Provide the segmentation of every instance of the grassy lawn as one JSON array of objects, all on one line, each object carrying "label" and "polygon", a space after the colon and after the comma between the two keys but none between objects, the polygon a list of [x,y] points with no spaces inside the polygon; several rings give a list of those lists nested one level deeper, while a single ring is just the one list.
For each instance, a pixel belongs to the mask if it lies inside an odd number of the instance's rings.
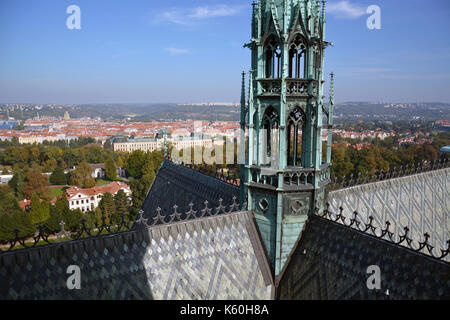
[{"label": "grassy lawn", "polygon": [[58,196],[58,195],[62,195],[64,194],[63,189],[65,187],[59,187],[55,188],[50,188],[51,199],[52,199]]},{"label": "grassy lawn", "polygon": [[111,183],[111,181],[100,179],[96,179],[96,185],[99,186],[107,185]]}]

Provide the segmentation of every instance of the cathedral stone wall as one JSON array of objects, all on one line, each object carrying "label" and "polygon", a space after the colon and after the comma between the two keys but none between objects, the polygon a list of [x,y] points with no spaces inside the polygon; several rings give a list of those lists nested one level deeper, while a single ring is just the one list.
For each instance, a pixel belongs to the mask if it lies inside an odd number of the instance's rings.
[{"label": "cathedral stone wall", "polygon": [[[188,299],[270,299],[272,284],[264,260],[263,250],[258,241],[252,213],[238,212],[231,214],[136,230],[124,233],[61,243],[0,254],[0,299]],[[81,273],[81,289],[68,290],[66,282],[69,276],[66,269],[72,265],[79,265]]]},{"label": "cathedral stone wall", "polygon": [[335,213],[339,213],[339,208],[342,207],[345,216],[351,218],[354,211],[358,211],[358,218],[366,223],[371,215],[374,219],[373,225],[380,229],[384,229],[388,220],[391,224],[390,229],[396,239],[404,233],[404,226],[409,228],[409,236],[417,242],[423,242],[425,232],[430,235],[429,243],[434,246],[436,255],[440,255],[440,249],[446,249],[449,238],[450,222],[450,168],[444,169],[358,186],[331,192],[329,196],[330,210]]}]

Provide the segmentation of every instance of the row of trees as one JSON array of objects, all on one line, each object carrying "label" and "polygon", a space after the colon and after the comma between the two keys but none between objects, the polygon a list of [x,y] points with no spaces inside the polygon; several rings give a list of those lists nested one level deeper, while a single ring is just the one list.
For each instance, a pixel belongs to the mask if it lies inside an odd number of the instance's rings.
[{"label": "row of trees", "polygon": [[130,153],[120,155],[124,158],[125,168],[130,178],[129,184],[132,191],[132,212],[136,215],[141,207],[143,202],[152,183],[155,178],[156,174],[159,169],[164,158],[164,155],[162,151],[145,152],[140,150],[137,150]]},{"label": "row of trees", "polygon": [[[94,138],[90,137],[81,137],[77,139],[75,139],[70,141],[69,145],[72,147],[80,147],[85,146],[90,144],[94,144],[97,142]],[[0,147],[5,147],[12,146],[16,147],[21,146],[17,137],[12,137],[12,139],[10,140],[0,140]],[[44,146],[56,146],[62,148],[66,147],[69,143],[65,140],[51,141],[44,140],[42,144]],[[22,130],[24,129],[18,126],[13,128],[15,130]]]},{"label": "row of trees", "polygon": [[[19,236],[26,237],[33,235],[37,229],[37,225],[42,225],[52,232],[58,232],[60,228],[60,222],[65,221],[67,230],[75,231],[80,227],[81,221],[85,217],[88,226],[92,228],[102,223],[102,214],[106,217],[106,223],[116,224],[120,222],[122,213],[128,215],[130,211],[130,201],[124,192],[120,191],[114,196],[108,193],[104,194],[97,208],[91,212],[84,213],[79,210],[70,210],[65,196],[58,198],[54,204],[49,204],[52,197],[50,185],[64,186],[69,185],[75,185],[81,188],[89,188],[95,186],[96,182],[92,174],[92,166],[88,163],[105,163],[106,179],[112,181],[117,179],[117,172],[116,165],[122,167],[126,164],[124,157],[120,155],[114,155],[111,150],[89,143],[96,142],[89,139],[81,139],[76,141],[72,141],[70,147],[61,142],[45,143],[41,145],[6,145],[4,149],[0,151],[0,165],[13,167],[13,176],[7,186],[3,186],[0,191],[0,242],[14,238],[14,228],[20,231]],[[138,194],[145,194],[144,190],[153,180],[155,173],[148,164],[145,170],[139,170],[138,179],[134,180],[133,189],[142,191],[137,193],[137,201],[143,197]],[[23,199],[32,199],[26,212],[21,209],[18,201]],[[77,166],[74,170],[65,171],[68,167]],[[146,156],[146,161],[156,162]],[[46,175],[42,172],[52,172]],[[131,167],[134,163],[132,157]]]},{"label": "row of trees", "polygon": [[38,167],[34,167],[22,172],[20,171],[16,172],[12,178],[8,183],[14,194],[19,200],[26,199],[31,199],[34,193],[41,199],[50,200],[51,195],[49,187],[49,180],[47,176],[42,174]]},{"label": "row of trees", "polygon": [[35,166],[44,172],[51,172],[59,166],[65,169],[70,167],[77,166],[83,162],[92,163],[105,163],[108,159],[112,159],[116,162],[117,166],[123,166],[123,159],[113,154],[112,150],[108,149],[96,144],[89,144],[85,145],[77,140],[71,141],[70,145],[65,145],[63,140],[59,146],[56,142],[51,144],[39,144],[27,145],[7,146],[2,150],[0,150],[0,165],[13,168],[14,173],[29,167]]},{"label": "row of trees", "polygon": [[[411,144],[396,146],[394,143],[395,139],[389,138],[384,140],[376,139],[372,140],[372,145],[365,147],[358,151],[350,147],[343,143],[332,147],[332,153],[333,175],[339,178],[345,176],[352,174],[356,175],[360,173],[364,175],[367,171],[372,174],[376,171],[408,165],[410,167],[424,161],[434,161],[439,159],[439,150],[444,146],[450,144],[450,133],[441,133],[433,138],[433,143],[421,145]],[[347,140],[351,144],[361,143],[359,141],[351,141]]]},{"label": "row of trees", "polygon": [[[37,166],[16,171],[8,184],[13,190],[15,195],[19,200],[26,199],[30,199],[35,192],[42,199],[50,200],[50,191],[48,187],[50,185],[64,186],[68,184],[77,186],[81,188],[90,188],[95,186],[96,182],[94,177],[92,177],[92,169],[89,163],[83,161],[77,166],[75,170],[65,173],[63,167],[59,166],[55,168],[50,176],[44,175]],[[117,179],[117,171],[116,166],[112,157],[109,157],[106,161],[105,168],[107,180],[113,181]]]},{"label": "row of trees", "polygon": [[64,220],[66,230],[73,231],[77,231],[81,226],[83,218],[86,219],[86,223],[89,228],[95,228],[96,225],[101,225],[103,215],[106,219],[105,223],[114,225],[121,222],[121,215],[125,214],[130,221],[130,200],[123,190],[119,190],[116,195],[105,193],[102,198],[98,206],[94,211],[83,213],[80,209],[74,210],[70,210],[66,199],[62,197],[58,199],[53,206],[46,200],[40,199],[38,195],[34,194],[31,199],[30,207],[28,212],[22,210],[14,194],[13,190],[7,186],[0,187],[0,242],[4,242],[15,237],[14,229],[18,229],[20,237],[31,237],[37,230],[38,225],[44,226],[50,233],[60,232],[60,223]]},{"label": "row of trees", "polygon": [[17,229],[19,230],[19,236],[24,237],[32,235],[35,231],[35,228],[33,224],[31,219],[31,215],[27,214],[21,209],[19,204],[11,189],[7,186],[2,186],[0,189],[0,243],[10,239],[14,239],[15,235],[14,230]]}]

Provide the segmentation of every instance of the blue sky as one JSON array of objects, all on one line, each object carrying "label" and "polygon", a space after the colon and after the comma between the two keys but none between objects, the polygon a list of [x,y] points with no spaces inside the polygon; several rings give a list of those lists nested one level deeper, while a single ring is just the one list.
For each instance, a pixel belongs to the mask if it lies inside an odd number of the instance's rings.
[{"label": "blue sky", "polygon": [[[239,101],[240,87],[240,71],[249,69],[250,51],[241,47],[250,39],[250,0],[167,0],[163,1],[147,0],[0,0],[0,103],[137,103],[168,102]],[[450,102],[450,0],[328,0],[327,39],[335,44],[326,52],[326,73],[336,72],[336,101]],[[74,4],[81,8],[81,30],[68,30],[66,26],[67,7]],[[380,6],[382,30],[368,30],[366,8],[373,4]]]}]

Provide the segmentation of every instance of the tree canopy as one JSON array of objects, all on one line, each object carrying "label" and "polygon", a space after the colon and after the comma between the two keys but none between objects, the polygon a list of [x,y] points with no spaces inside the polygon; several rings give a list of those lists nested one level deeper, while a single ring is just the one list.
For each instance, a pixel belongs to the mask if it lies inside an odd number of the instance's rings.
[{"label": "tree canopy", "polygon": [[23,187],[23,194],[26,199],[30,199],[35,192],[39,198],[42,199],[50,200],[50,191],[48,188],[49,184],[48,177],[42,174],[40,170],[36,168],[31,168],[33,169],[28,170]]},{"label": "tree canopy", "polygon": [[54,185],[66,185],[67,183],[67,178],[62,167],[61,166],[57,166],[59,167],[56,167],[52,174],[51,174],[49,179],[51,184]]},{"label": "tree canopy", "polygon": [[105,174],[107,179],[111,181],[113,181],[117,179],[117,170],[116,166],[112,157],[108,157],[108,158],[105,163]]},{"label": "tree canopy", "polygon": [[19,232],[19,237],[24,237],[34,235],[35,229],[32,223],[30,215],[24,213],[20,207],[18,202],[13,193],[11,189],[7,187],[0,187],[0,242],[3,242],[7,240],[14,239],[15,235],[14,231],[16,228]]},{"label": "tree canopy", "polygon": [[88,162],[83,161],[77,166],[75,170],[71,172],[70,179],[70,183],[77,186],[81,188],[89,188],[94,187],[96,183],[94,178],[92,176],[92,169]]}]

